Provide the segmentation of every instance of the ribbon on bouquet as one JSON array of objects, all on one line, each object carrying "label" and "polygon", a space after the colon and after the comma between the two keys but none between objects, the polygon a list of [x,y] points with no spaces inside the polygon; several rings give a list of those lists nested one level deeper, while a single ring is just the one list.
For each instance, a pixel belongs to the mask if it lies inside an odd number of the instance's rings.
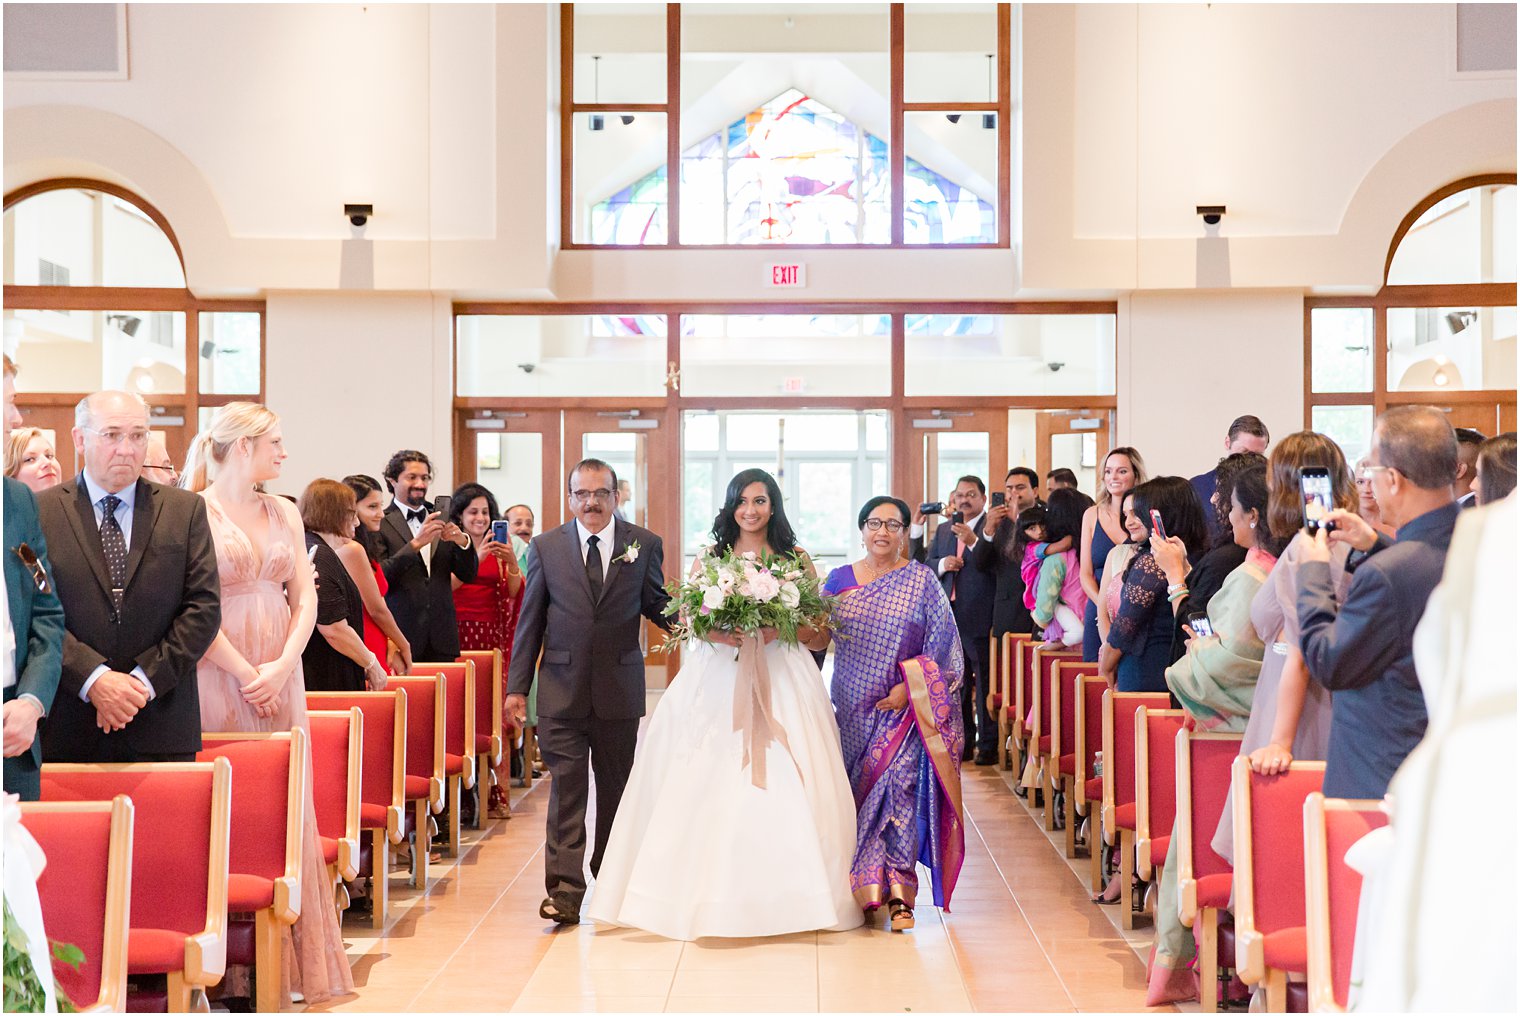
[{"label": "ribbon on bouquet", "polygon": [[734,695],[733,730],[743,736],[743,763],[751,768],[752,785],[761,789],[766,789],[768,745],[773,741],[780,743],[792,759],[801,780],[802,773],[791,750],[786,733],[775,717],[772,708],[771,682],[761,637],[753,633],[744,635],[739,648]]}]

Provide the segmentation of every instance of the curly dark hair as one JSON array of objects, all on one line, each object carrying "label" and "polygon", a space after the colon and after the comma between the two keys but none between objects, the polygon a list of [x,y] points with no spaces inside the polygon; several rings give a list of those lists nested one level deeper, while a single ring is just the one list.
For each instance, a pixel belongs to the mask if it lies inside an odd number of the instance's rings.
[{"label": "curly dark hair", "polygon": [[[1232,493],[1238,476],[1244,471],[1258,467],[1265,468],[1268,461],[1265,456],[1254,452],[1241,452],[1226,456],[1219,461],[1216,472],[1216,492],[1213,504],[1203,506],[1206,514],[1212,512],[1215,520],[1215,533],[1214,548],[1232,542],[1231,529],[1228,519]],[[1265,511],[1263,511],[1263,524],[1265,524]]]},{"label": "curly dark hair", "polygon": [[764,469],[752,468],[737,473],[729,482],[725,495],[724,505],[716,515],[711,532],[714,539],[714,553],[720,555],[731,549],[742,533],[734,515],[746,489],[754,483],[764,484],[771,506],[771,513],[765,539],[774,552],[781,555],[791,555],[796,549],[796,536],[785,514],[781,490],[775,478]]},{"label": "curly dark hair", "polygon": [[396,482],[408,462],[420,462],[427,467],[429,474],[433,472],[432,464],[428,456],[419,450],[411,449],[403,449],[394,453],[388,461],[382,475],[393,490]]},{"label": "curly dark hair", "polygon": [[1069,536],[1072,540],[1072,549],[1080,556],[1080,538],[1084,513],[1095,504],[1094,500],[1076,488],[1059,488],[1051,492],[1047,500],[1047,510],[1045,524],[1047,542],[1055,543]]}]

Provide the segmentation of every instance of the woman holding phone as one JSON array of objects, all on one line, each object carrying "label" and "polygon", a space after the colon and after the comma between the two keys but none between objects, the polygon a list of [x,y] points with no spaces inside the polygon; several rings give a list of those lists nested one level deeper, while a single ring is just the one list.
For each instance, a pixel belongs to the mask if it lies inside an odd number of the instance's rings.
[{"label": "woman holding phone", "polygon": [[[456,575],[451,577],[461,651],[501,650],[504,663],[510,659],[517,614],[524,586],[524,577],[504,521],[498,519],[497,503],[489,490],[476,483],[465,483],[456,490],[450,502],[448,519],[468,535],[479,560],[477,574],[470,582],[462,582]],[[506,794],[508,772],[498,772],[498,779],[490,794],[488,816],[495,818],[509,816]]]},{"label": "woman holding phone", "polygon": [[[1251,619],[1266,649],[1240,751],[1248,757],[1254,771],[1265,774],[1281,773],[1294,759],[1315,761],[1326,759],[1331,723],[1331,693],[1310,677],[1299,650],[1299,627],[1296,607],[1297,577],[1302,541],[1298,534],[1305,524],[1302,476],[1305,470],[1323,470],[1329,477],[1333,508],[1355,511],[1358,501],[1356,487],[1341,450],[1329,437],[1312,431],[1302,431],[1283,438],[1274,446],[1269,464],[1266,524],[1274,541],[1290,541],[1251,604]],[[1343,596],[1351,580],[1345,569],[1349,545],[1332,540],[1330,569],[1337,596]],[[1230,805],[1228,799],[1211,846],[1220,856],[1233,862],[1233,832]]]},{"label": "woman holding phone", "polygon": [[1105,563],[1111,549],[1125,542],[1127,531],[1119,508],[1127,494],[1147,479],[1145,465],[1138,451],[1131,447],[1121,446],[1108,452],[1103,461],[1101,485],[1095,504],[1083,514],[1079,555],[1081,586],[1089,601],[1084,616],[1083,659],[1088,662],[1097,662],[1103,641],[1099,633],[1096,604],[1099,598]]}]

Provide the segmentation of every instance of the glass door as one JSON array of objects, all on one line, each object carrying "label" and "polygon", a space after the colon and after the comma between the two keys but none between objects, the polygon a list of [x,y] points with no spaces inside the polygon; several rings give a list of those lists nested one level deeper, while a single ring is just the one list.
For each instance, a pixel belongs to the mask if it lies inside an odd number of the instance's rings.
[{"label": "glass door", "polygon": [[[1008,461],[1008,413],[1004,410],[978,409],[906,410],[909,468],[906,495],[912,508],[925,501],[948,501],[959,477],[972,474],[982,479],[989,491],[999,489]],[[931,541],[934,528],[945,516],[929,518],[930,529],[924,538]]]},{"label": "glass door", "polygon": [[1077,478],[1077,488],[1092,497],[1097,490],[1097,467],[1111,447],[1111,411],[1082,409],[1039,412],[1035,414],[1036,438],[1036,470],[1040,478],[1040,489],[1043,496],[1048,496],[1049,489],[1047,477],[1051,470],[1064,467],[1072,470]]},{"label": "glass door", "polygon": [[556,410],[517,411],[506,409],[486,409],[460,412],[457,423],[455,475],[459,483],[474,479],[492,492],[503,514],[513,505],[526,504],[533,513],[533,536],[558,526],[567,519],[563,477],[560,468],[561,413]]}]

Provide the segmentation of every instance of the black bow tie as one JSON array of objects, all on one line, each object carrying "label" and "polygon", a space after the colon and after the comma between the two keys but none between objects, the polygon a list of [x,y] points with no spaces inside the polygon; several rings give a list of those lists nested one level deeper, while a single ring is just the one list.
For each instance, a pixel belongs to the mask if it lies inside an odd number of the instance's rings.
[{"label": "black bow tie", "polygon": [[426,508],[421,509],[407,510],[406,514],[409,522],[414,521],[420,523],[424,522],[427,514]]}]

